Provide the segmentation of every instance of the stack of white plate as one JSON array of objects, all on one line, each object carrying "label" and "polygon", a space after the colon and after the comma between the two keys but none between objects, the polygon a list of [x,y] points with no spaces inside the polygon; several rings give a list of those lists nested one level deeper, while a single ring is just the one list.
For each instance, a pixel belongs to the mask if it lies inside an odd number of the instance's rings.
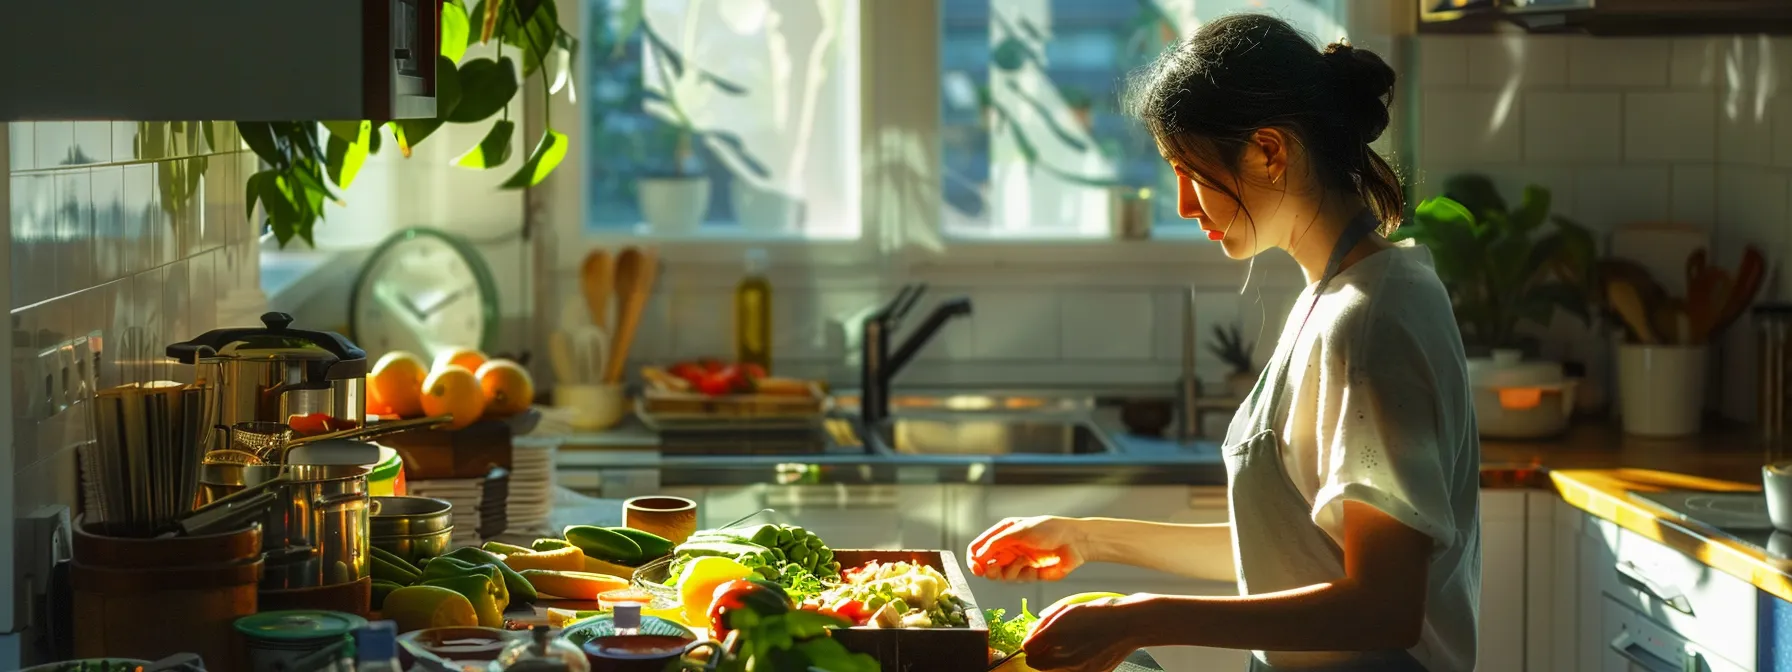
[{"label": "stack of white plate", "polygon": [[556,442],[540,441],[517,441],[513,447],[507,508],[507,532],[528,534],[538,536],[556,536],[548,525],[553,506]]},{"label": "stack of white plate", "polygon": [[451,539],[451,548],[480,545],[482,541],[479,532],[481,525],[480,508],[484,498],[485,479],[439,479],[407,482],[407,494],[444,500],[453,504],[452,519],[454,529]]}]

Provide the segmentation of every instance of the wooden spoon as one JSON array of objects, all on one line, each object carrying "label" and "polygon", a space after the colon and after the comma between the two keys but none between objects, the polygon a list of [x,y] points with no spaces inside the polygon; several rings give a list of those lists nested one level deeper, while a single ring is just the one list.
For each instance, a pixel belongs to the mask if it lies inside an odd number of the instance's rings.
[{"label": "wooden spoon", "polygon": [[1689,344],[1704,344],[1714,331],[1721,311],[1729,299],[1732,289],[1732,279],[1726,271],[1717,267],[1705,267],[1693,278],[1694,282],[1689,285],[1686,303],[1686,311],[1689,323]]},{"label": "wooden spoon", "polygon": [[621,381],[625,373],[625,364],[644,310],[658,273],[657,255],[650,250],[627,247],[619,253],[616,262],[615,287],[619,308],[617,325],[611,336],[611,347],[603,381],[614,384]]},{"label": "wooden spoon", "polygon": [[601,248],[590,252],[582,263],[581,272],[581,287],[593,324],[607,331],[609,330],[609,301],[615,279],[614,265],[609,251]]},{"label": "wooden spoon", "polygon": [[1758,248],[1750,244],[1745,249],[1728,297],[1724,299],[1722,307],[1718,309],[1711,333],[1720,333],[1736,320],[1751,304],[1760,288],[1766,271],[1765,257]]},{"label": "wooden spoon", "polygon": [[1606,285],[1608,302],[1630,328],[1640,342],[1644,344],[1655,344],[1659,343],[1651,324],[1650,315],[1634,285],[1622,280],[1609,280]]}]

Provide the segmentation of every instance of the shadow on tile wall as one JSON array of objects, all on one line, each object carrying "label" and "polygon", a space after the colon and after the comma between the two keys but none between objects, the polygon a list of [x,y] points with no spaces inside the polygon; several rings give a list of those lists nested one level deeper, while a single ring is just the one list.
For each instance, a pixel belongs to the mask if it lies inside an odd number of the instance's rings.
[{"label": "shadow on tile wall", "polygon": [[[191,377],[160,355],[164,346],[217,326],[217,306],[228,287],[256,286],[256,236],[244,213],[243,182],[258,166],[230,122],[38,122],[9,123],[12,259],[10,307],[12,333],[15,510],[28,511],[45,504],[76,504],[75,447],[90,439],[86,403],[95,388],[137,381]],[[98,363],[67,380],[48,374],[76,361]]]}]

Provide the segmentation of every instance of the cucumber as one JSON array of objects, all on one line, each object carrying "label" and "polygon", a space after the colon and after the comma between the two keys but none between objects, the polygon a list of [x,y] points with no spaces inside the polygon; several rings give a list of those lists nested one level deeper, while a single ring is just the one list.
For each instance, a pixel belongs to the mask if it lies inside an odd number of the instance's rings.
[{"label": "cucumber", "polygon": [[531,550],[537,552],[544,552],[566,548],[574,545],[566,540],[554,538],[536,539],[531,545]]},{"label": "cucumber", "polygon": [[412,574],[417,575],[421,575],[421,570],[417,565],[406,560],[389,551],[376,547],[370,546],[373,556],[378,557],[396,566],[401,569],[407,570]]},{"label": "cucumber", "polygon": [[393,591],[403,587],[402,585],[390,581],[380,580],[376,580],[372,582],[370,607],[376,611],[382,609],[384,598]]},{"label": "cucumber", "polygon": [[629,537],[606,528],[589,525],[572,525],[565,528],[563,533],[567,541],[578,547],[589,557],[631,566],[639,565],[644,560],[642,549],[639,544]]},{"label": "cucumber", "polygon": [[674,546],[671,541],[658,535],[645,531],[622,527],[616,528],[607,528],[611,531],[626,537],[635,542],[640,550],[641,560],[649,560],[670,554]]},{"label": "cucumber", "polygon": [[387,560],[378,553],[373,553],[369,559],[371,574],[374,579],[387,581],[401,585],[411,585],[419,579],[420,573],[401,561],[396,563]]}]

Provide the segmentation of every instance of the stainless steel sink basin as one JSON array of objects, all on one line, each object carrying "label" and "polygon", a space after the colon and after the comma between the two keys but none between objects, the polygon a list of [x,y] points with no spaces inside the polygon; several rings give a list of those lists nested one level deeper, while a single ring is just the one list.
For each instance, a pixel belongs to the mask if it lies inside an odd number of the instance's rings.
[{"label": "stainless steel sink basin", "polygon": [[898,417],[879,426],[874,434],[882,447],[900,454],[1001,456],[1006,455],[1075,455],[1112,453],[1113,449],[1091,424],[1083,420],[1052,418],[973,418],[965,417],[937,418]]},{"label": "stainless steel sink basin", "polygon": [[[900,393],[892,396],[889,401],[891,412],[897,416],[923,414],[932,415],[965,413],[1042,414],[1054,414],[1086,412],[1093,408],[1093,398],[1085,396],[1067,396],[1029,392],[997,392],[925,391]],[[860,396],[855,391],[834,396],[834,407],[849,413],[857,413]]]}]

